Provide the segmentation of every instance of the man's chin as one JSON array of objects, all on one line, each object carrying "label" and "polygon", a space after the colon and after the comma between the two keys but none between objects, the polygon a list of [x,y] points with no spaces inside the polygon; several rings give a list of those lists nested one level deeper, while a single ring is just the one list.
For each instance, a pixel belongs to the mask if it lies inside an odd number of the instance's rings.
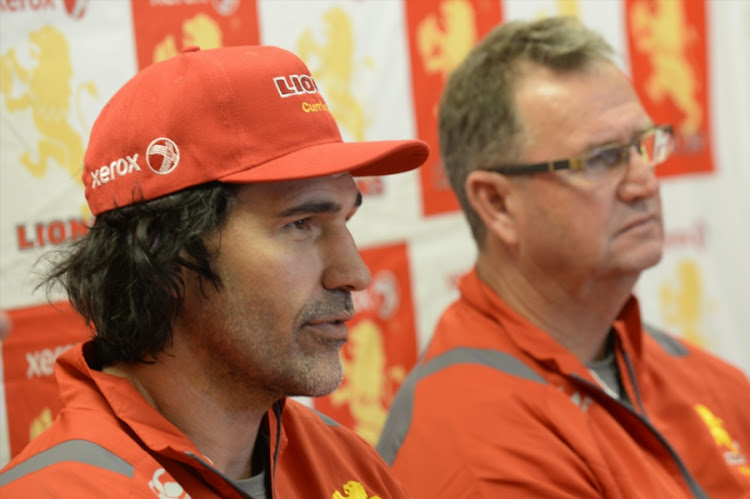
[{"label": "man's chin", "polygon": [[655,266],[662,260],[664,252],[664,247],[663,242],[659,241],[660,242],[654,242],[645,246],[642,250],[643,255],[639,258],[640,262],[640,269],[645,270]]},{"label": "man's chin", "polygon": [[286,395],[292,397],[321,397],[329,395],[335,391],[341,384],[343,380],[343,369],[335,369],[330,368],[324,372],[311,374],[299,383],[296,388],[287,392]]},{"label": "man's chin", "polygon": [[664,244],[662,238],[655,238],[651,240],[640,242],[636,245],[630,248],[619,248],[620,258],[620,267],[622,271],[629,272],[639,272],[655,266],[661,261],[664,253]]}]

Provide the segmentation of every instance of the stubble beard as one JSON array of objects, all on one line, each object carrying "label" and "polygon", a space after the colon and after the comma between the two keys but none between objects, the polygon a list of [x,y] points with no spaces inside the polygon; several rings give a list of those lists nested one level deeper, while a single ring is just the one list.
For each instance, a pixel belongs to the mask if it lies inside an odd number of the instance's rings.
[{"label": "stubble beard", "polygon": [[[311,338],[305,330],[306,324],[322,317],[335,316],[345,312],[351,313],[353,309],[351,294],[343,291],[327,291],[324,297],[303,307],[295,318],[292,330],[289,334],[291,343],[286,352],[276,349],[271,336],[280,334],[277,320],[268,312],[268,308],[261,306],[252,311],[240,315],[243,324],[236,323],[232,325],[228,340],[214,355],[217,362],[223,363],[226,367],[227,382],[239,386],[244,385],[249,393],[264,391],[276,394],[280,398],[287,396],[299,396],[318,397],[330,394],[341,384],[344,374],[340,353],[343,343],[314,337],[316,349],[310,352],[305,346]],[[262,334],[247,332],[247,324],[253,324],[257,331],[266,331]],[[235,352],[244,349],[251,351],[244,354]],[[231,356],[237,363],[230,361]]]},{"label": "stubble beard", "polygon": [[[300,390],[290,389],[287,395],[318,397],[327,395],[336,390],[343,380],[344,374],[342,361],[340,356],[343,343],[339,341],[330,341],[320,338],[314,338],[327,352],[313,356],[306,356],[302,358],[301,365],[295,366],[292,387],[296,387]],[[302,309],[295,320],[295,337],[300,339],[304,332],[304,325],[319,318],[353,312],[353,304],[350,292],[340,291],[327,291],[324,298],[310,304]],[[322,355],[328,359],[321,359]]]}]

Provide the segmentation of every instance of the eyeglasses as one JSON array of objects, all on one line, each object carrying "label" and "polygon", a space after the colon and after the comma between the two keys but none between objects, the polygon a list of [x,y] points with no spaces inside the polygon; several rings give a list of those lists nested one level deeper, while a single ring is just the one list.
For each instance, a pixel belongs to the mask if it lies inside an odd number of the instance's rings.
[{"label": "eyeglasses", "polygon": [[578,157],[532,164],[496,166],[485,168],[486,170],[508,175],[525,174],[569,169],[583,172],[587,177],[595,180],[601,178],[621,166],[628,164],[631,148],[635,147],[638,153],[652,168],[666,160],[674,150],[675,139],[672,125],[659,125],[651,128],[627,144],[610,146],[595,149]]}]

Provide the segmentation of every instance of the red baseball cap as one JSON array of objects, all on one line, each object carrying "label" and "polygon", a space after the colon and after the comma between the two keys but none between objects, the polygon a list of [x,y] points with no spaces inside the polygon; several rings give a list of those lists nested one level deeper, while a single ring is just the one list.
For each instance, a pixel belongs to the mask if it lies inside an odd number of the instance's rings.
[{"label": "red baseball cap", "polygon": [[305,63],[291,52],[272,46],[236,46],[209,50],[189,49],[171,58],[144,68],[122,87],[105,106],[93,126],[84,160],[83,181],[87,200],[94,215],[119,207],[157,198],[193,186],[213,181],[232,183],[255,183],[319,177],[348,171],[357,176],[384,175],[411,170],[424,163],[429,153],[429,145],[419,140],[343,142],[337,125]]}]

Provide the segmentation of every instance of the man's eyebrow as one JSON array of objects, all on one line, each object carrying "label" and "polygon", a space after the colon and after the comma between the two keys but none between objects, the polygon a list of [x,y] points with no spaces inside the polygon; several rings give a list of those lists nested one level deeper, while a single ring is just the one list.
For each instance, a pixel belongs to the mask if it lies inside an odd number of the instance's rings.
[{"label": "man's eyebrow", "polygon": [[[321,201],[311,200],[291,207],[279,213],[279,217],[285,218],[305,214],[335,213],[341,211],[343,208],[341,204],[333,201]],[[357,192],[357,194],[354,205],[355,208],[360,206],[363,200],[361,192]]]},{"label": "man's eyebrow", "polygon": [[[612,141],[603,142],[596,144],[590,144],[584,151],[593,151],[606,148],[626,145],[626,143],[616,140],[610,140]],[[644,124],[634,131],[629,140],[632,141],[647,131],[655,127],[653,123],[649,122],[648,124]]]}]

